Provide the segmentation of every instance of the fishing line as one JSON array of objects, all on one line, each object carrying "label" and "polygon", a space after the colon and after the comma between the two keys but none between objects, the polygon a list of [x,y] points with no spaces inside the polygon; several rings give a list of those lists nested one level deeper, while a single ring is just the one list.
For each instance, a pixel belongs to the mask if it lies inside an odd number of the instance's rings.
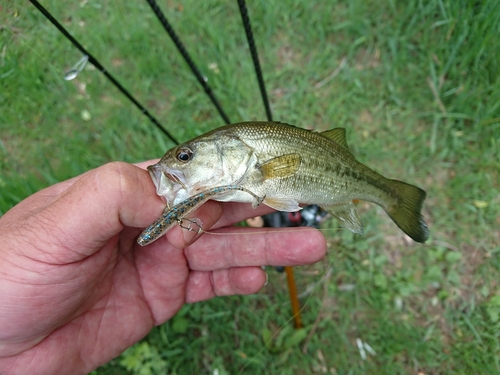
[{"label": "fishing line", "polygon": [[[7,27],[6,27],[2,30],[5,30],[10,33],[13,38],[15,38],[16,42],[21,43],[29,49],[31,53],[37,56],[39,60],[45,63],[48,71],[55,76],[60,76],[59,71],[54,68],[54,64],[50,64],[52,63],[45,57],[46,56],[39,54],[33,45],[29,43]],[[5,50],[6,46],[4,46]]]},{"label": "fishing line", "polygon": [[[288,227],[274,228],[276,227],[240,227],[243,228],[247,228],[248,231],[224,233],[225,232],[210,232],[212,231],[202,229],[203,224],[200,219],[195,217],[191,218],[184,217],[179,219],[177,223],[182,229],[200,234],[206,234],[218,236],[250,235],[274,233],[286,233],[301,232],[315,230],[322,232],[336,232],[347,231],[347,228],[317,228],[308,226]],[[195,225],[199,228],[194,229],[191,224]],[[184,225],[183,221],[186,221],[190,224]],[[228,228],[237,228],[237,226],[231,226]]]},{"label": "fishing line", "polygon": [[[196,231],[199,233],[212,235],[223,236],[243,235],[247,235],[275,233],[279,232],[280,233],[285,233],[300,232],[309,231],[312,229],[322,232],[336,232],[345,231],[345,228],[329,228],[321,229],[309,227],[296,227],[287,229],[281,228],[270,228],[270,226],[268,230],[243,232],[233,232],[229,233],[215,232],[206,231],[200,228],[195,230],[191,228],[191,231]],[[184,229],[189,230],[187,227],[181,227]]]},{"label": "fishing line", "polygon": [[55,27],[75,46],[75,47],[83,53],[83,55],[88,57],[88,61],[91,63],[113,83],[119,90],[123,94],[145,115],[175,144],[180,144],[159,122],[152,114],[129,93],[104,67],[100,62],[77,41],[37,0],[29,0]]}]

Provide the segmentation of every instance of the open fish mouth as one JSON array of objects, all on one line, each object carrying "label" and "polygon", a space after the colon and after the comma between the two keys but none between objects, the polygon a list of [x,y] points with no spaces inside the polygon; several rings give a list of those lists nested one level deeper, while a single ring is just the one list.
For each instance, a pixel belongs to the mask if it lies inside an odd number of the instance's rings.
[{"label": "open fish mouth", "polygon": [[183,189],[187,190],[186,187],[184,175],[179,171],[168,168],[157,163],[149,166],[148,165],[147,169],[154,184],[156,188],[156,193],[167,201],[167,203],[171,203],[174,201],[179,190]]},{"label": "open fish mouth", "polygon": [[169,180],[173,182],[181,185],[183,189],[187,190],[186,186],[176,174],[170,173],[165,173],[165,175]]}]

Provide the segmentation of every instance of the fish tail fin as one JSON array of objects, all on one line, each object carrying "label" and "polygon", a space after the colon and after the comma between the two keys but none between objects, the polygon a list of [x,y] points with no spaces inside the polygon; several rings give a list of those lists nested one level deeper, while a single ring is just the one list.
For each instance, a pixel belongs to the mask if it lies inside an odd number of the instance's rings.
[{"label": "fish tail fin", "polygon": [[393,221],[408,235],[416,242],[424,243],[428,239],[429,235],[428,227],[421,213],[422,208],[426,195],[425,191],[415,186],[396,180],[390,180],[392,185],[398,192],[399,199],[397,201],[394,205],[387,207],[386,211]]}]

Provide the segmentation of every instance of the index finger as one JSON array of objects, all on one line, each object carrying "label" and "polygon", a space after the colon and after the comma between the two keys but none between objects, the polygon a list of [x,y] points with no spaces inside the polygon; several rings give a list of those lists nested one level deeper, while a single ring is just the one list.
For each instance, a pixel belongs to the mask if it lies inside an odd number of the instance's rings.
[{"label": "index finger", "polygon": [[161,159],[151,159],[151,160],[139,162],[138,163],[134,163],[134,165],[142,169],[147,169],[147,167],[158,162]]}]

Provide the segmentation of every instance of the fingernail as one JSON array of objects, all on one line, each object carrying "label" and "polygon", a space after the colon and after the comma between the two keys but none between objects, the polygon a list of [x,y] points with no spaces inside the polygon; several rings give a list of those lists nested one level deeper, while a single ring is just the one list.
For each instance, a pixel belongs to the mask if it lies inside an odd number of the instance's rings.
[{"label": "fingernail", "polygon": [[182,232],[184,241],[187,247],[188,246],[196,239],[194,238],[200,234],[194,231],[189,231],[182,228]]},{"label": "fingernail", "polygon": [[269,279],[269,275],[266,273],[268,272],[265,273],[266,277],[266,282],[265,280],[264,286],[267,286],[268,284]]}]

